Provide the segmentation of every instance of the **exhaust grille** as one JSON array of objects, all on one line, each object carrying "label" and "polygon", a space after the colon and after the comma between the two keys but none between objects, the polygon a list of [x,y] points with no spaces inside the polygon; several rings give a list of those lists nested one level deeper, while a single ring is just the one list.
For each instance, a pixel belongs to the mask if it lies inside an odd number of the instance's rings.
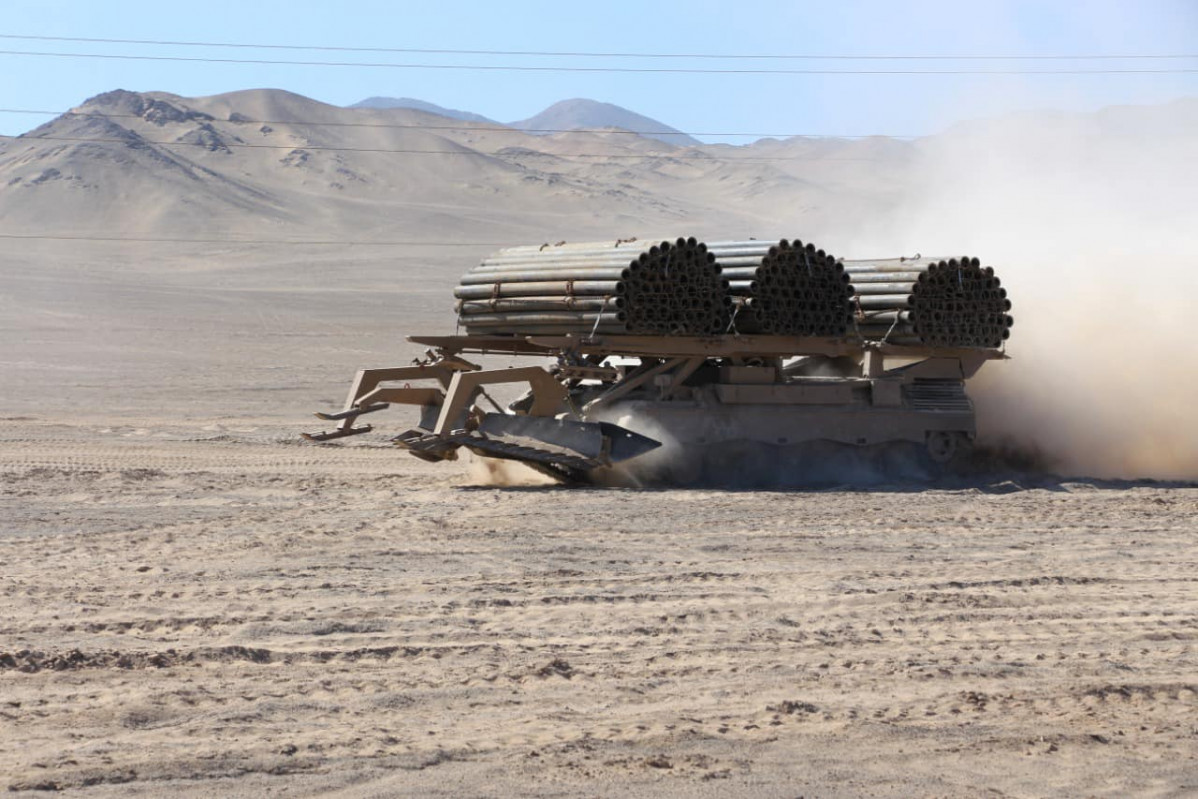
[{"label": "exhaust grille", "polygon": [[905,387],[907,401],[914,410],[930,411],[972,412],[972,403],[965,393],[963,381],[951,379],[916,379],[913,383]]}]

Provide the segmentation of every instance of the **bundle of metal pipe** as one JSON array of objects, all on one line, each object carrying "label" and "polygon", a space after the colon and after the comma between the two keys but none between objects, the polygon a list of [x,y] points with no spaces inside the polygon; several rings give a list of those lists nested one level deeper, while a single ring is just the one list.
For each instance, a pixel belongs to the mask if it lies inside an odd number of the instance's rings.
[{"label": "bundle of metal pipe", "polygon": [[854,287],[854,329],[862,338],[936,346],[999,347],[1009,336],[1013,321],[1010,301],[992,267],[982,267],[978,258],[924,259],[918,257],[867,261],[843,261],[844,268]]},{"label": "bundle of metal pipe", "polygon": [[459,321],[469,334],[592,334],[705,335],[722,331],[728,322],[727,286],[706,247],[694,238],[652,244],[626,241],[517,247],[500,251],[463,276],[455,293]]},{"label": "bundle of metal pipe", "polygon": [[738,332],[801,336],[843,336],[851,319],[850,299],[853,291],[843,267],[835,257],[809,243],[783,239],[777,242],[747,241],[713,242],[708,245],[730,286],[734,312],[732,325]]},{"label": "bundle of metal pipe", "polygon": [[654,335],[706,335],[720,333],[726,328],[730,312],[726,281],[720,276],[720,269],[706,245],[693,239],[678,239],[673,243],[664,241],[641,254],[632,266],[626,293],[630,332]]}]

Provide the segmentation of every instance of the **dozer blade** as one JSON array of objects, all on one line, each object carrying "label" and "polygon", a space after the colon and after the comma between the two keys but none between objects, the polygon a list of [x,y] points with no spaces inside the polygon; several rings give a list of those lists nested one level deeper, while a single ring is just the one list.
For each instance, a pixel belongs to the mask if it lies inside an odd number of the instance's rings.
[{"label": "dozer blade", "polygon": [[339,421],[344,419],[351,418],[385,409],[389,407],[389,403],[380,403],[361,408],[354,408],[336,413],[329,413],[317,412],[313,415],[322,420],[329,421]]},{"label": "dozer blade", "polygon": [[483,418],[478,430],[488,436],[506,436],[529,439],[571,451],[586,459],[610,464],[629,459],[661,446],[659,442],[608,422],[583,422],[545,417],[492,413],[488,413]]}]

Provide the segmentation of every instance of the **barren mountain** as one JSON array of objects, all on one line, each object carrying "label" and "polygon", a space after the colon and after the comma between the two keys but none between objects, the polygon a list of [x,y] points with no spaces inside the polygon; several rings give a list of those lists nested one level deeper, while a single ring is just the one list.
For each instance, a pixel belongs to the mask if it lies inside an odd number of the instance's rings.
[{"label": "barren mountain", "polygon": [[674,145],[699,145],[700,141],[663,123],[612,104],[586,99],[570,99],[556,103],[540,113],[527,119],[510,123],[513,128],[532,131],[610,128],[634,132]]},{"label": "barren mountain", "polygon": [[661,122],[613,104],[586,99],[572,99],[558,102],[536,115],[527,119],[509,123],[501,123],[476,113],[446,108],[419,99],[382,97],[375,96],[365,99],[347,107],[380,109],[405,108],[423,111],[452,119],[497,125],[504,124],[516,129],[538,134],[567,130],[594,129],[609,129],[638,134],[670,144],[683,146],[701,144],[698,140]]},{"label": "barren mountain", "polygon": [[[200,98],[117,90],[97,97],[0,148],[0,213],[6,233],[147,236],[243,237],[375,241],[403,239],[496,242],[689,233],[706,237],[795,235],[874,246],[921,247],[968,222],[946,224],[966,199],[991,198],[1023,181],[1024,198],[1042,196],[1049,182],[1078,208],[1100,196],[1078,188],[1095,184],[1104,203],[1121,205],[1128,215],[1181,220],[1193,147],[1188,135],[1198,114],[1198,100],[1181,100],[1164,106],[1111,108],[1096,114],[1028,114],[967,125],[921,140],[808,138],[764,139],[750,145],[675,145],[615,128],[539,135],[463,120],[448,128],[444,117],[409,108],[339,108],[279,90],[253,90]],[[585,111],[600,104],[565,103],[521,124],[559,128],[588,123]],[[1142,143],[1148,135],[1178,158],[1163,158]],[[624,119],[629,127],[647,129],[653,120]],[[951,245],[960,235],[942,236]]]},{"label": "barren mountain", "polygon": [[[77,234],[233,236],[270,229],[281,235],[377,240],[408,236],[429,239],[471,231],[470,238],[502,241],[566,235],[656,232],[699,224],[720,235],[755,235],[763,221],[774,230],[805,214],[831,219],[852,203],[886,203],[886,195],[855,189],[851,198],[836,188],[837,177],[875,145],[861,142],[776,142],[744,147],[710,146],[677,147],[649,137],[608,130],[537,135],[466,121],[446,130],[443,117],[408,108],[339,108],[279,90],[253,90],[202,98],[117,90],[97,97],[0,148],[0,210],[9,230],[52,232],[66,228]],[[904,173],[911,144],[889,141],[892,152],[866,154],[880,188],[895,168]],[[529,124],[568,128],[592,119],[561,104]],[[623,119],[628,126],[642,129],[657,123],[639,117]]]},{"label": "barren mountain", "polygon": [[372,96],[347,107],[352,108],[388,109],[397,108],[405,108],[427,112],[452,119],[490,124],[495,125],[500,123],[482,115],[470,112],[447,108],[425,101],[413,98],[399,98]]}]

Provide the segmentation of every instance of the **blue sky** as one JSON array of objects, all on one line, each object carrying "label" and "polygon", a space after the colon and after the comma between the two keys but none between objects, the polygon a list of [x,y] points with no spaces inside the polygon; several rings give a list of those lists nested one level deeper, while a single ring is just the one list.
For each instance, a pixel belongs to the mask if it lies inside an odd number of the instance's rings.
[{"label": "blue sky", "polygon": [[[766,0],[665,2],[607,0],[602,3],[532,2],[353,2],[342,12],[326,1],[154,3],[137,0],[6,0],[4,34],[355,47],[656,53],[950,56],[963,55],[1198,54],[1198,1],[992,2],[783,2]],[[923,135],[936,132],[957,121],[1025,109],[1090,110],[1113,104],[1156,103],[1198,94],[1198,73],[1114,75],[789,75],[495,71],[130,61],[0,54],[0,108],[62,111],[108,89],[159,90],[192,96],[263,87],[282,88],[335,104],[348,104],[372,95],[410,96],[508,121],[529,117],[557,100],[581,96],[616,103],[689,132]],[[473,65],[751,69],[1087,69],[1198,69],[1198,58],[1124,61],[930,61],[634,59],[265,50],[0,39],[0,50],[253,59]],[[0,133],[17,134],[40,124],[46,116],[0,113]]]}]

